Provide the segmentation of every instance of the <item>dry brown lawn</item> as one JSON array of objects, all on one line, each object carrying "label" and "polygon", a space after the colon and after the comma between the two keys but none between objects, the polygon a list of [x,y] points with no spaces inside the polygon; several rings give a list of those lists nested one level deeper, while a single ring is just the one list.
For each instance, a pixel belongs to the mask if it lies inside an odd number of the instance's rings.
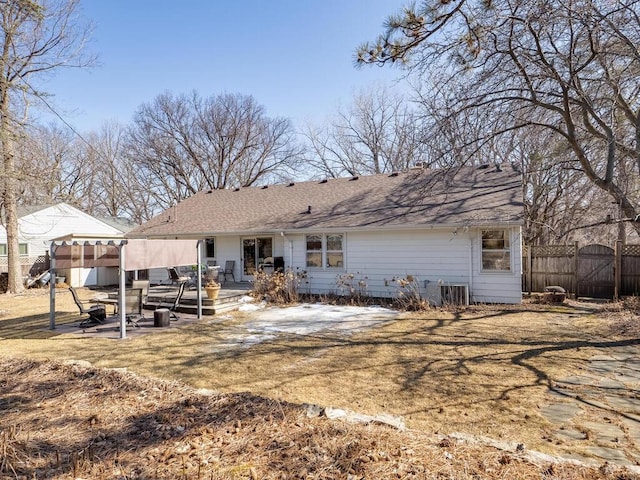
[{"label": "dry brown lawn", "polygon": [[[524,444],[528,448],[555,454],[575,452],[575,445],[548,441],[552,427],[539,413],[540,407],[550,402],[548,394],[555,380],[580,372],[588,357],[614,346],[639,343],[610,335],[610,322],[585,305],[551,306],[531,304],[512,308],[479,307],[460,312],[439,310],[404,315],[399,320],[346,337],[327,332],[306,336],[285,336],[246,348],[217,348],[227,341],[222,331],[241,327],[249,314],[236,313],[226,319],[206,319],[183,328],[174,328],[122,341],[64,335],[48,330],[48,298],[44,292],[30,292],[24,296],[0,295],[0,350],[5,357],[41,360],[85,360],[97,367],[126,367],[130,372],[230,394],[251,391],[249,398],[270,405],[268,419],[275,422],[273,410],[287,404],[282,417],[293,424],[303,421],[288,410],[292,404],[311,403],[342,408],[373,415],[384,413],[402,416],[412,433],[386,433],[380,438],[401,434],[415,452],[415,436],[463,432]],[[497,453],[474,451],[471,456],[488,455],[491,472],[471,469],[441,478],[529,478],[527,474],[507,476]],[[67,292],[59,292],[57,323],[80,320]],[[243,473],[256,478],[276,478],[273,468],[258,462]],[[348,431],[363,445],[372,440],[366,430]],[[427,460],[430,455],[443,456],[441,444],[425,442],[425,448],[434,447],[437,453],[421,452]],[[344,478],[334,473],[323,476],[318,472],[308,478]],[[583,478],[605,478],[603,473],[590,473]],[[556,478],[581,478],[575,469],[574,476],[561,476],[558,469]],[[382,472],[369,478],[393,478]],[[228,478],[240,478],[223,469]],[[179,395],[166,401],[183,401]],[[354,469],[354,478],[365,470]],[[234,425],[230,416],[225,428]],[[243,397],[230,396],[240,402]]]}]

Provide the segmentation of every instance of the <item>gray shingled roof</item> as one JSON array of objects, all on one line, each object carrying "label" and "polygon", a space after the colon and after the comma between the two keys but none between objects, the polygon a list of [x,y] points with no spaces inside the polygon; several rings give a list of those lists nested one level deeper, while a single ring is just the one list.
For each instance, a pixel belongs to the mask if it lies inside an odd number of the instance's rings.
[{"label": "gray shingled roof", "polygon": [[125,233],[131,230],[138,225],[128,218],[120,217],[104,217],[94,217],[96,218],[104,223]]},{"label": "gray shingled roof", "polygon": [[200,192],[185,200],[129,232],[127,237],[148,237],[175,236],[179,237],[302,230],[367,229],[516,224],[522,224],[524,216],[521,175],[509,166],[500,171],[493,167],[465,167],[447,170],[434,170],[418,169],[399,173],[334,179],[258,187]]}]

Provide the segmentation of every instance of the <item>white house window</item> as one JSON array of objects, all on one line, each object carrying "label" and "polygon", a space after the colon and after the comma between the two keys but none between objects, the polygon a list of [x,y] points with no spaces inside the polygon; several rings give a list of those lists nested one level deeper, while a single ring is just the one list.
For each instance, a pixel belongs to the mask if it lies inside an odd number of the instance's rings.
[{"label": "white house window", "polygon": [[210,258],[215,258],[215,238],[206,238],[205,241],[205,257]]},{"label": "white house window", "polygon": [[322,267],[322,235],[306,235],[306,267]]},{"label": "white house window", "polygon": [[[26,243],[20,243],[19,246],[19,254],[22,256],[27,256],[28,254],[28,244]],[[0,244],[0,256],[7,256],[8,254],[7,244]]]},{"label": "white house window", "polygon": [[326,266],[329,268],[342,268],[344,264],[343,261],[343,234],[332,234],[326,236]]},{"label": "white house window", "polygon": [[306,266],[318,268],[343,268],[344,264],[344,234],[328,234],[326,235],[316,234],[306,236]]},{"label": "white house window", "polygon": [[509,232],[506,230],[482,230],[482,267],[483,271],[511,271],[511,253],[509,237]]}]

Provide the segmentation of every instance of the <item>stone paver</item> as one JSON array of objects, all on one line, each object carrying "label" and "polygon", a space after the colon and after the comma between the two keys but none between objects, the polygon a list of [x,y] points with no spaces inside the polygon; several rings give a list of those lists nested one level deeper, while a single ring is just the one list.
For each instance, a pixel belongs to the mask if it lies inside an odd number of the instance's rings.
[{"label": "stone paver", "polygon": [[597,385],[600,380],[601,379],[597,376],[576,375],[576,376],[567,377],[557,381],[558,386],[586,386]]},{"label": "stone paver", "polygon": [[578,446],[584,441],[583,451],[602,461],[606,461],[620,465],[640,465],[640,347],[630,346],[615,349],[591,357],[584,371],[579,374],[557,380],[550,396],[563,398],[562,404],[556,400],[540,409],[542,415],[557,428],[554,434],[556,438]]},{"label": "stone paver", "polygon": [[555,435],[560,438],[566,440],[585,440],[587,437],[584,432],[569,428],[561,428],[555,432]]},{"label": "stone paver", "polygon": [[638,445],[640,445],[640,418],[631,414],[626,414],[622,420],[622,424],[623,424],[626,430],[629,437]]},{"label": "stone paver", "polygon": [[541,408],[541,412],[543,416],[553,423],[558,424],[563,424],[568,422],[575,416],[583,412],[581,408],[575,403],[555,403]]},{"label": "stone paver", "polygon": [[624,452],[619,449],[613,448],[604,447],[596,446],[586,447],[586,450],[593,455],[607,461],[621,465],[635,465],[626,456]]},{"label": "stone paver", "polygon": [[626,390],[625,385],[620,381],[609,378],[601,378],[597,384],[598,388],[615,390],[619,389],[622,390]]},{"label": "stone paver", "polygon": [[625,439],[625,433],[617,426],[609,423],[591,422],[584,422],[581,424],[595,434],[595,440],[600,443],[605,443],[609,442],[618,443]]},{"label": "stone paver", "polygon": [[640,399],[632,398],[621,396],[608,395],[604,397],[607,404],[619,412],[629,413],[636,414],[640,414]]}]

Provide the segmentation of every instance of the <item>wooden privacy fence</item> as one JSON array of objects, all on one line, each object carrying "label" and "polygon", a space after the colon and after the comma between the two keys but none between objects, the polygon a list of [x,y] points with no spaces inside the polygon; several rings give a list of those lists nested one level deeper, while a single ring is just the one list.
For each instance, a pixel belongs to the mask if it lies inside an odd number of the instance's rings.
[{"label": "wooden privacy fence", "polygon": [[532,292],[543,292],[545,287],[553,285],[561,286],[576,297],[615,298],[631,295],[640,295],[640,245],[624,245],[619,240],[613,249],[604,245],[594,244],[581,247],[577,243],[566,245],[553,245],[523,246],[523,276],[522,281],[523,291]]}]

